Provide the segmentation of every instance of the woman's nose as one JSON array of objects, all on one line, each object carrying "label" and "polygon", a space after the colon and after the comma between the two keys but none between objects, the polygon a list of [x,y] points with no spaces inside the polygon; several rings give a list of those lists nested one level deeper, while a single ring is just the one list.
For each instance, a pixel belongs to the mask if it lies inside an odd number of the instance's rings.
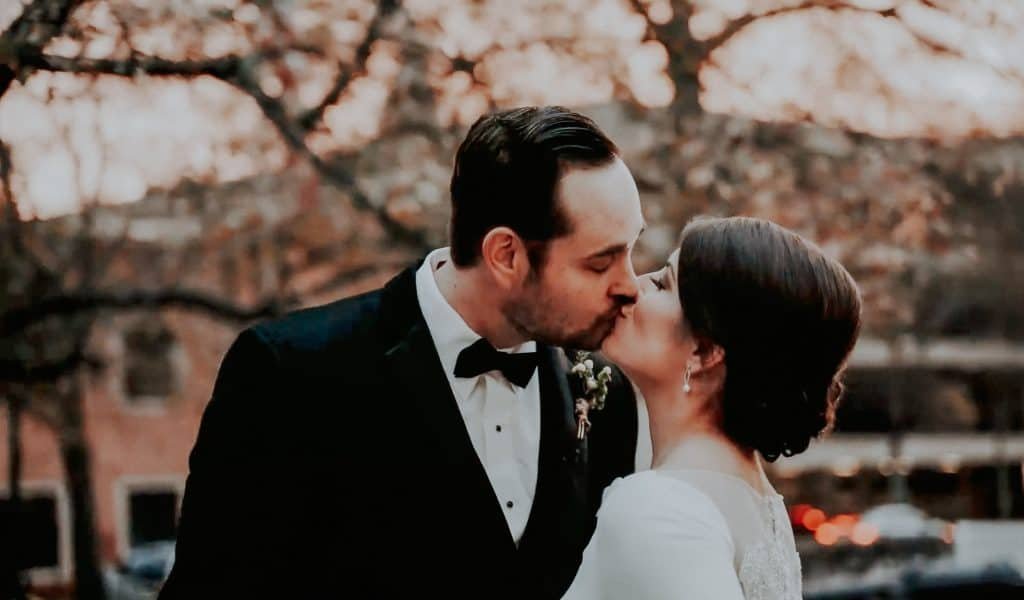
[{"label": "woman's nose", "polygon": [[654,288],[653,280],[653,273],[648,273],[641,275],[638,279],[639,284],[638,289],[638,297],[642,296],[650,291]]}]

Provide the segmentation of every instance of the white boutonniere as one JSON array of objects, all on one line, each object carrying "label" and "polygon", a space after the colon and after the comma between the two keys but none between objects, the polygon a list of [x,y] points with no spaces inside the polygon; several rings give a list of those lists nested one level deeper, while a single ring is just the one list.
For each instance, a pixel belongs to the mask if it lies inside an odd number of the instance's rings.
[{"label": "white boutonniere", "polygon": [[577,416],[577,437],[581,442],[585,437],[591,425],[588,417],[590,410],[599,410],[603,409],[608,391],[608,384],[611,379],[612,372],[610,367],[606,366],[595,375],[593,371],[594,363],[588,352],[578,351],[575,355],[575,361],[571,369],[571,373],[579,377],[583,381],[584,396],[576,400],[575,412]]}]

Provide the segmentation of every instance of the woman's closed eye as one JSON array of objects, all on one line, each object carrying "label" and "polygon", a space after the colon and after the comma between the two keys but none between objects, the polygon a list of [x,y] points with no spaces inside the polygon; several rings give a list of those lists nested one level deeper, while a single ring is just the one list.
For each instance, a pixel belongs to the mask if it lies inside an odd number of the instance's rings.
[{"label": "woman's closed eye", "polygon": [[651,276],[651,281],[655,288],[659,291],[665,290],[667,286],[666,283],[666,274],[664,270],[663,270]]}]

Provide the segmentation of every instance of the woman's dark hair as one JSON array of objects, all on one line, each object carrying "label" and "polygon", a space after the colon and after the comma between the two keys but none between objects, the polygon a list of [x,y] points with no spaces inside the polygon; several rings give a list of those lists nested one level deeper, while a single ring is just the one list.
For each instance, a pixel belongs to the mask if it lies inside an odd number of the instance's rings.
[{"label": "woman's dark hair", "polygon": [[570,232],[571,226],[557,202],[557,183],[569,167],[600,167],[612,162],[619,151],[591,119],[560,106],[517,108],[483,116],[474,123],[458,150],[450,187],[452,207],[450,238],[452,260],[458,266],[472,266],[480,258],[482,240],[489,231],[500,226],[509,227],[527,242],[541,242],[531,246],[531,263],[537,266],[543,259],[546,242]]},{"label": "woman's dark hair", "polygon": [[736,217],[732,218],[703,218],[690,222],[682,232],[678,267],[679,295],[686,321],[695,336],[723,347],[726,374],[722,396],[716,408],[721,429],[735,444],[758,451],[769,461],[803,452],[811,440],[832,427],[837,404],[843,390],[841,377],[860,330],[861,298],[855,282],[844,268],[800,236],[767,220]]}]

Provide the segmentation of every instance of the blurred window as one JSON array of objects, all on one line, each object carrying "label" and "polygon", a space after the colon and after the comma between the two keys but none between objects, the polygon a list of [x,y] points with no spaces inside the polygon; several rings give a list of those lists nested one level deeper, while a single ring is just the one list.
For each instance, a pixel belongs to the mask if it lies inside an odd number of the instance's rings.
[{"label": "blurred window", "polygon": [[161,321],[154,319],[148,319],[135,324],[125,331],[124,336],[125,345],[124,364],[124,387],[127,398],[131,402],[159,400],[165,399],[173,393],[175,386],[175,375],[171,355],[175,341],[173,335]]},{"label": "blurred window", "polygon": [[55,568],[59,566],[59,536],[56,499],[54,495],[35,495],[22,499],[19,510],[15,509],[9,498],[0,499],[0,532],[3,532],[4,543],[11,543],[11,539],[17,539],[18,551],[15,555],[21,563],[19,567],[23,569],[34,568]]},{"label": "blurred window", "polygon": [[144,491],[132,492],[129,496],[129,538],[131,547],[150,542],[175,539],[177,514],[178,494],[175,490],[161,491],[148,490]]}]

